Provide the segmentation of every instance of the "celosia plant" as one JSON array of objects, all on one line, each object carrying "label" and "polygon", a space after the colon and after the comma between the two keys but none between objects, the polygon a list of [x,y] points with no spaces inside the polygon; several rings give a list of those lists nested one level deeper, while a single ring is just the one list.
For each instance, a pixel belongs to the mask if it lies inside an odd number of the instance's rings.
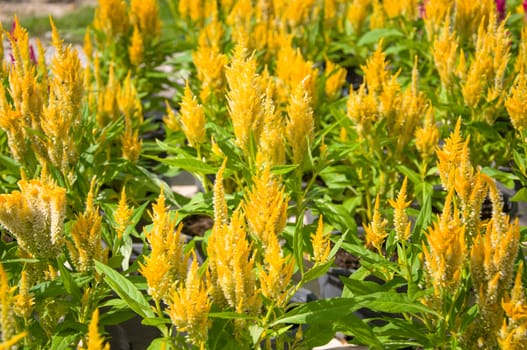
[{"label": "celosia plant", "polygon": [[[515,201],[527,201],[527,140],[525,102],[527,57],[525,5],[519,1],[312,0],[308,1],[230,0],[99,0],[92,25],[87,31],[84,44],[85,64],[51,21],[53,56],[46,61],[44,44],[30,45],[29,35],[15,17],[11,32],[0,29],[0,39],[8,41],[8,50],[0,49],[0,349],[106,348],[116,340],[102,331],[133,317],[158,330],[159,338],[145,340],[144,347],[172,349],[255,349],[310,348],[327,342],[337,331],[370,348],[524,349],[526,321],[522,245],[526,238],[523,224],[503,211]],[[298,303],[308,283],[325,274],[345,271],[341,296]],[[186,197],[169,184],[184,171],[194,176],[200,192]],[[502,185],[518,192],[510,199],[501,194]]]}]

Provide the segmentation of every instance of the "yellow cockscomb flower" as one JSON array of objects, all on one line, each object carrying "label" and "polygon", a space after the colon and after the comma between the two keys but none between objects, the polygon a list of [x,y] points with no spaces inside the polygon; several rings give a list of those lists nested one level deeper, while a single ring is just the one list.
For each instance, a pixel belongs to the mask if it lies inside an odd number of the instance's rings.
[{"label": "yellow cockscomb flower", "polygon": [[142,141],[139,135],[139,130],[133,130],[132,127],[127,125],[123,134],[121,137],[122,150],[123,158],[127,159],[133,163],[137,162],[140,156],[142,148]]},{"label": "yellow cockscomb flower", "polygon": [[92,40],[92,34],[91,30],[87,27],[85,34],[83,42],[83,51],[86,57],[91,62],[94,51]]},{"label": "yellow cockscomb flower", "polygon": [[130,25],[127,13],[127,6],[125,0],[99,0],[98,6],[96,7],[93,25],[95,30],[102,32],[105,36],[108,43],[114,40],[118,40],[122,36],[126,35]]},{"label": "yellow cockscomb flower", "polygon": [[366,62],[366,64],[361,66],[361,68],[364,73],[364,80],[370,94],[376,94],[381,92],[384,86],[388,81],[389,76],[388,72],[386,68],[388,63],[386,60],[386,56],[382,49],[383,42],[382,40],[377,44],[377,48],[372,55]]},{"label": "yellow cockscomb flower", "polygon": [[372,8],[373,6],[372,12],[369,18],[369,29],[371,30],[383,28],[385,27],[386,18],[381,0],[372,0],[373,2]]},{"label": "yellow cockscomb flower", "polygon": [[313,262],[316,264],[322,264],[327,262],[328,260],[331,248],[331,243],[329,238],[329,234],[325,234],[324,231],[323,217],[321,215],[318,221],[317,229],[315,233],[311,235],[311,242],[313,249]]},{"label": "yellow cockscomb flower", "polygon": [[492,22],[496,23],[496,5],[494,0],[484,0],[480,1],[455,1],[454,24],[457,32],[461,35],[468,38],[470,37],[478,31],[478,27],[481,24],[485,25]]},{"label": "yellow cockscomb flower", "polygon": [[[306,155],[306,152],[314,140],[314,121],[311,96],[306,86],[302,81],[294,90],[290,96],[287,108],[287,113],[288,117],[286,127],[286,137],[289,144],[292,149],[292,163],[301,165]],[[310,77],[306,77],[307,81],[309,81]]]},{"label": "yellow cockscomb flower", "polygon": [[502,307],[508,319],[503,319],[503,323],[498,335],[498,342],[500,349],[511,350],[520,350],[527,349],[527,301],[522,281],[523,261],[519,264],[514,285],[510,295],[505,298],[502,303]]},{"label": "yellow cockscomb flower", "polygon": [[[9,280],[6,272],[2,264],[0,262],[0,340],[9,343],[14,336],[16,331],[15,326],[15,322],[13,306],[13,295],[14,289],[9,284]],[[6,346],[4,349],[9,349],[11,348]],[[2,349],[1,344],[0,342],[0,349]]]},{"label": "yellow cockscomb flower", "polygon": [[86,345],[82,347],[79,347],[79,350],[110,350],[110,346],[109,343],[104,343],[104,339],[99,333],[99,310],[97,309],[92,313],[92,317],[88,327],[88,333],[87,338]]},{"label": "yellow cockscomb flower", "polygon": [[258,146],[256,163],[258,167],[270,166],[283,164],[285,161],[285,153],[284,134],[285,130],[284,119],[276,109],[273,97],[274,85],[271,79],[266,89],[266,93],[263,99],[263,127]]},{"label": "yellow cockscomb flower", "polygon": [[510,223],[508,217],[502,212],[503,204],[500,193],[493,181],[489,181],[489,196],[491,200],[493,209],[492,217],[487,224],[485,234],[481,233],[476,237],[472,246],[470,257],[470,267],[472,280],[476,291],[476,300],[479,307],[479,319],[471,331],[474,337],[480,339],[495,339],[494,336],[502,325],[504,312],[501,306],[501,301],[506,295],[512,283],[514,267],[519,248],[520,230],[518,219]]},{"label": "yellow cockscomb flower", "polygon": [[347,115],[354,123],[360,138],[365,138],[367,137],[372,126],[379,118],[378,111],[378,105],[374,95],[367,92],[366,85],[362,84],[357,92],[350,93],[347,103]]},{"label": "yellow cockscomb flower", "polygon": [[467,247],[465,241],[465,228],[461,221],[457,206],[454,201],[454,193],[451,189],[445,200],[445,205],[442,213],[429,229],[426,235],[428,243],[428,248],[423,242],[423,250],[425,258],[425,265],[428,277],[434,289],[435,296],[439,296],[446,291],[451,292],[455,291],[459,285],[463,268],[466,262]]},{"label": "yellow cockscomb flower", "polygon": [[225,84],[225,67],[228,62],[227,56],[221,52],[220,48],[224,30],[221,23],[217,17],[217,8],[215,8],[215,13],[213,13],[211,22],[207,24],[200,33],[198,46],[197,50],[193,53],[193,62],[196,67],[198,79],[201,83],[200,97],[203,102],[207,101],[213,95],[221,95]]},{"label": "yellow cockscomb flower", "polygon": [[437,149],[439,176],[443,185],[446,190],[455,189],[456,193],[460,199],[460,204],[464,225],[465,223],[466,234],[469,239],[476,235],[479,229],[481,206],[486,196],[487,190],[488,177],[473,167],[470,161],[469,142],[469,136],[465,141],[461,135],[461,119],[458,119],[454,130],[446,140],[443,149]]},{"label": "yellow cockscomb flower", "polygon": [[[4,55],[4,48],[2,44],[0,47],[0,74],[1,74],[3,69]],[[4,38],[4,31],[3,27],[0,22],[0,42],[3,42]]]},{"label": "yellow cockscomb flower", "polygon": [[213,195],[214,217],[214,225],[213,229],[218,229],[227,224],[228,224],[228,209],[227,204],[225,198],[225,191],[223,182],[223,178],[227,163],[227,158],[225,158],[221,166],[216,175],[216,180],[214,184]]},{"label": "yellow cockscomb flower", "polygon": [[158,0],[131,0],[130,5],[130,23],[139,30],[146,43],[150,43],[158,38],[161,31],[161,23],[159,19],[158,8]]},{"label": "yellow cockscomb flower", "polygon": [[148,286],[148,293],[157,302],[163,300],[167,301],[170,294],[170,288],[176,283],[183,280],[186,275],[188,257],[184,253],[184,244],[181,236],[182,224],[176,226],[177,217],[172,215],[166,206],[165,198],[162,190],[156,202],[153,206],[153,210],[151,215],[153,224],[150,230],[145,230],[145,235],[151,248],[151,252],[149,256],[145,258],[145,263],[140,265],[140,272],[146,279]]},{"label": "yellow cockscomb flower", "polygon": [[53,44],[56,50],[56,54],[51,63],[51,75],[49,83],[49,101],[42,114],[41,127],[47,137],[47,151],[48,157],[52,164],[66,173],[72,164],[76,163],[78,156],[78,136],[80,132],[81,118],[81,105],[83,101],[84,87],[84,75],[77,52],[69,46],[65,48],[52,19],[51,21]]},{"label": "yellow cockscomb flower", "polygon": [[263,264],[259,266],[260,272],[258,278],[261,288],[262,295],[266,298],[270,300],[276,301],[278,305],[282,306],[288,296],[289,288],[288,288],[294,271],[295,263],[291,256],[285,257],[280,245],[278,237],[273,232],[269,232],[266,247],[264,254]]},{"label": "yellow cockscomb flower", "polygon": [[388,235],[386,231],[386,227],[388,223],[387,220],[381,217],[380,206],[380,196],[381,195],[377,194],[371,223],[364,227],[365,231],[365,238],[367,247],[374,247],[380,254],[382,251],[382,246],[384,242]]},{"label": "yellow cockscomb flower", "polygon": [[285,20],[285,23],[289,25],[292,29],[296,27],[308,19],[315,4],[315,0],[293,0],[286,2],[287,6],[285,8],[285,12],[283,12],[281,17]]},{"label": "yellow cockscomb flower", "polygon": [[[98,89],[97,94],[97,109],[96,120],[99,127],[103,128],[108,124],[115,121],[119,115],[119,108],[117,99],[117,95],[120,88],[119,83],[115,74],[115,69],[113,64],[111,64],[108,73],[108,79],[105,85],[103,84],[99,70],[94,68],[96,83]],[[94,66],[98,67],[99,63],[99,59],[97,55],[94,60]]]},{"label": "yellow cockscomb flower", "polygon": [[66,210],[66,190],[46,180],[44,175],[41,180],[20,180],[18,184],[21,191],[15,191],[10,194],[0,194],[0,223],[12,235],[17,239],[19,247],[34,257],[43,259],[54,258],[62,252],[64,218]]},{"label": "yellow cockscomb flower", "polygon": [[249,39],[251,37],[252,29],[252,20],[255,10],[251,0],[239,0],[235,1],[225,22],[234,29],[232,35],[231,40],[237,45],[241,45],[245,47],[255,49]]},{"label": "yellow cockscomb flower", "polygon": [[525,25],[522,29],[520,39],[518,45],[519,43],[518,53],[516,57],[514,68],[514,71],[519,74],[527,72],[527,28]]},{"label": "yellow cockscomb flower", "polygon": [[23,270],[21,276],[19,283],[18,293],[14,296],[13,305],[13,309],[16,315],[23,318],[24,320],[28,320],[31,315],[33,308],[35,304],[35,299],[31,295],[29,291],[30,287],[31,287],[27,271]]},{"label": "yellow cockscomb flower", "polygon": [[461,134],[461,118],[458,118],[454,129],[445,141],[444,145],[441,149],[437,148],[438,164],[438,168],[441,181],[443,185],[448,191],[450,187],[454,185],[454,182],[452,170],[456,168],[459,163],[461,163],[461,156],[466,143]]},{"label": "yellow cockscomb flower", "polygon": [[144,54],[144,43],[142,34],[137,25],[134,25],[133,31],[130,44],[128,50],[130,61],[131,64],[136,67],[140,66],[143,62]]},{"label": "yellow cockscomb flower", "polygon": [[347,6],[347,14],[346,16],[354,31],[357,35],[358,38],[363,30],[363,26],[365,22],[371,6],[372,0],[354,0]]},{"label": "yellow cockscomb flower", "polygon": [[407,201],[407,178],[404,179],[396,200],[389,200],[390,205],[394,208],[394,226],[396,234],[397,241],[405,241],[409,238],[410,232],[411,223],[406,212],[406,208],[408,208],[412,202],[411,200]]},{"label": "yellow cockscomb flower", "polygon": [[242,211],[239,209],[233,213],[230,223],[219,230],[213,232],[208,241],[207,252],[209,256],[209,269],[214,270],[214,275],[218,277],[215,282],[220,289],[228,305],[237,312],[242,313],[247,313],[253,315],[258,312],[261,303],[254,273],[255,259],[251,245],[247,239],[247,232]]},{"label": "yellow cockscomb flower", "polygon": [[[462,87],[462,93],[466,104],[472,108],[476,108],[480,103],[484,94],[491,92],[493,96],[500,97],[503,91],[504,77],[505,72],[510,56],[510,39],[505,26],[505,20],[498,25],[493,11],[492,15],[487,25],[482,20],[477,33],[477,38],[474,58],[468,67],[466,79]],[[495,117],[486,115],[488,121],[493,123]],[[502,103],[501,99],[495,99],[494,104],[498,103]]]},{"label": "yellow cockscomb flower", "polygon": [[[243,208],[246,216],[250,232],[262,243],[265,248],[268,243],[268,240],[280,235],[286,224],[288,203],[288,196],[284,194],[285,190],[279,179],[272,176],[269,165],[266,165],[258,174],[253,177],[253,185],[245,199]],[[274,237],[268,237],[269,234]]]},{"label": "yellow cockscomb flower", "polygon": [[325,88],[325,92],[329,99],[334,99],[340,96],[342,87],[346,81],[346,76],[347,72],[345,68],[343,68],[336,64],[326,59],[326,73]]},{"label": "yellow cockscomb flower", "polygon": [[166,99],[165,102],[166,110],[166,114],[163,118],[163,123],[165,124],[166,128],[172,131],[177,131],[181,130],[179,122],[179,120],[176,115],[174,111],[170,106],[168,101]]},{"label": "yellow cockscomb flower", "polygon": [[440,77],[443,88],[448,89],[452,86],[452,79],[454,74],[457,55],[458,43],[456,32],[451,30],[450,21],[450,17],[447,16],[444,25],[441,30],[439,35],[435,39],[433,43],[433,48],[432,52],[435,65]]},{"label": "yellow cockscomb flower", "polygon": [[23,332],[16,335],[9,339],[4,341],[5,342],[0,343],[0,350],[8,350],[10,349],[18,343],[28,335],[27,332]]},{"label": "yellow cockscomb flower", "polygon": [[116,229],[117,236],[120,240],[123,235],[129,224],[133,211],[127,204],[127,200],[125,188],[123,187],[120,198],[117,208],[114,213],[114,218],[116,225],[115,229]]},{"label": "yellow cockscomb flower", "polygon": [[395,17],[402,16],[409,20],[414,20],[418,13],[417,14],[418,5],[418,1],[414,0],[387,0],[383,2],[383,7],[385,12],[390,19]]},{"label": "yellow cockscomb flower", "polygon": [[184,281],[180,281],[170,292],[170,296],[167,301],[168,305],[168,313],[173,323],[177,328],[178,332],[187,332],[190,342],[197,346],[204,347],[207,342],[208,336],[208,314],[211,308],[211,301],[206,283],[199,274],[197,258],[194,255],[190,268]]},{"label": "yellow cockscomb flower", "polygon": [[275,72],[282,89],[280,92],[281,102],[286,102],[288,96],[294,92],[298,85],[303,84],[305,89],[313,101],[317,101],[316,79],[318,75],[318,69],[314,67],[314,63],[304,58],[300,49],[293,46],[292,40],[292,36],[288,34],[282,34],[279,45],[281,45],[277,55]]},{"label": "yellow cockscomb flower", "polygon": [[439,136],[439,130],[435,123],[434,110],[432,106],[428,106],[424,123],[424,125],[415,131],[415,145],[419,153],[424,160],[430,159],[434,154],[438,144]]},{"label": "yellow cockscomb flower", "polygon": [[511,88],[509,95],[505,102],[505,106],[509,115],[512,124],[515,129],[521,132],[527,128],[527,75],[525,72],[521,72],[516,78],[514,84]]},{"label": "yellow cockscomb flower", "polygon": [[184,95],[180,107],[180,118],[182,129],[191,147],[198,148],[206,141],[205,114],[202,104],[201,106],[193,95],[187,81],[184,91]]},{"label": "yellow cockscomb flower", "polygon": [[401,103],[395,119],[390,123],[392,132],[397,135],[396,148],[395,152],[398,154],[403,152],[405,146],[410,142],[414,135],[417,126],[421,120],[427,105],[425,94],[418,90],[418,61],[416,55],[413,69],[412,70],[412,78],[410,86],[405,90],[401,97]]},{"label": "yellow cockscomb flower", "polygon": [[77,269],[82,272],[88,272],[93,270],[94,264],[94,260],[105,261],[107,257],[105,250],[103,249],[102,234],[102,217],[99,212],[98,207],[94,206],[93,198],[95,194],[95,179],[93,179],[90,188],[86,201],[86,207],[84,213],[77,215],[76,220],[71,229],[71,236],[74,244],[68,242],[68,249],[74,264]]},{"label": "yellow cockscomb flower", "polygon": [[245,220],[241,208],[236,209],[229,221],[224,194],[223,181],[223,174],[226,164],[226,159],[218,172],[214,186],[214,223],[207,247],[207,253],[209,257],[208,270],[212,290],[211,294],[215,304],[233,308],[236,312],[253,314],[259,310],[261,303],[253,269],[255,265],[255,257],[252,246],[247,239],[247,232]]},{"label": "yellow cockscomb flower", "polygon": [[229,113],[232,123],[236,140],[236,144],[244,151],[248,151],[249,139],[252,135],[257,142],[261,131],[263,115],[261,105],[261,96],[262,94],[257,73],[257,66],[256,57],[253,55],[248,56],[246,48],[240,44],[235,47],[232,60],[230,64],[226,69],[226,77],[228,84],[227,100],[228,100]]}]

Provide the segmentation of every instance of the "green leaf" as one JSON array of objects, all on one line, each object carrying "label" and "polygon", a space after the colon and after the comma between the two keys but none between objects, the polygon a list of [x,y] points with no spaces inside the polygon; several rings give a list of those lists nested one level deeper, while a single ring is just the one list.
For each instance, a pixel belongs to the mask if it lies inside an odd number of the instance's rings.
[{"label": "green leaf", "polygon": [[155,315],[145,297],[132,282],[131,282],[112,268],[98,261],[95,261],[95,267],[97,272],[105,275],[104,280],[117,295],[135,312],[143,318],[154,318]]},{"label": "green leaf", "polygon": [[360,280],[348,278],[341,275],[340,279],[343,283],[346,288],[355,296],[369,295],[384,290],[383,286],[378,283],[371,281]]},{"label": "green leaf", "polygon": [[157,338],[152,341],[147,349],[148,350],[159,350],[170,349],[171,340],[167,338]]},{"label": "green leaf", "polygon": [[321,276],[327,272],[333,264],[333,260],[330,260],[322,264],[313,265],[315,266],[303,274],[302,278],[301,283],[304,284],[317,278]]},{"label": "green leaf", "polygon": [[246,319],[257,320],[258,318],[248,315],[240,313],[234,312],[213,312],[208,314],[208,316],[212,318],[229,319]]},{"label": "green leaf", "polygon": [[293,255],[301,274],[303,274],[304,266],[303,257],[303,253],[304,243],[302,229],[302,220],[297,220],[297,221],[293,235]]},{"label": "green leaf", "polygon": [[52,350],[65,350],[70,349],[74,342],[75,343],[77,339],[77,335],[64,335],[66,336],[58,335],[53,335],[52,338],[51,345],[49,349]]},{"label": "green leaf", "polygon": [[60,273],[60,278],[64,286],[64,288],[69,294],[73,296],[75,301],[77,302],[81,300],[81,293],[79,288],[77,284],[74,280],[72,276],[70,271],[65,267],[63,258],[60,258],[58,262],[59,262],[58,266]]},{"label": "green leaf", "polygon": [[123,244],[121,245],[119,250],[123,257],[121,265],[122,270],[127,270],[129,267],[130,258],[132,254],[133,250],[133,243],[132,239],[128,234],[127,236],[123,236],[122,239]]},{"label": "green leaf", "polygon": [[523,187],[525,188],[521,188],[514,196],[510,198],[510,201],[519,202],[527,202],[527,187]]},{"label": "green leaf", "polygon": [[320,199],[315,201],[315,206],[324,217],[324,221],[333,224],[336,228],[342,232],[345,232],[349,230],[356,231],[357,226],[350,212],[345,209],[343,205],[340,205],[328,202]]},{"label": "green leaf", "polygon": [[347,317],[343,317],[338,321],[337,330],[340,331],[353,334],[355,337],[352,341],[356,343],[367,345],[374,349],[384,349],[383,345],[375,335],[371,327],[365,322],[357,316],[352,313],[345,316]]},{"label": "green leaf", "polygon": [[275,175],[284,175],[289,173],[295,170],[298,166],[298,164],[291,164],[287,165],[278,165],[271,167],[271,173]]},{"label": "green leaf", "polygon": [[384,28],[379,29],[375,29],[367,32],[361,37],[357,43],[357,46],[362,46],[376,43],[382,38],[384,39],[394,37],[402,37],[405,35],[398,30],[391,28],[392,29]]},{"label": "green leaf", "polygon": [[280,324],[287,323],[299,324],[332,322],[336,315],[340,315],[345,316],[357,310],[361,306],[356,303],[356,298],[333,298],[331,299],[326,299],[318,300],[302,304],[288,312],[283,316],[271,323],[270,327]]},{"label": "green leaf", "polygon": [[260,340],[261,336],[265,329],[262,327],[256,324],[251,324],[253,325],[249,325],[249,331],[252,341],[252,342],[255,346]]},{"label": "green leaf", "polygon": [[12,173],[17,174],[20,172],[20,165],[13,159],[8,157],[1,154],[0,155],[0,164],[2,164],[5,168],[10,170]]},{"label": "green leaf", "polygon": [[403,165],[399,165],[401,166],[397,166],[397,170],[399,171],[407,177],[414,185],[419,184],[421,183],[421,179],[419,174],[411,169]]},{"label": "green leaf", "polygon": [[217,168],[207,164],[207,163],[201,161],[193,158],[174,158],[172,157],[168,158],[164,158],[153,157],[157,160],[172,167],[174,167],[185,170],[191,173],[204,174],[216,174]]},{"label": "green leaf", "polygon": [[384,317],[383,320],[386,320],[388,323],[384,326],[376,330],[379,336],[387,336],[391,338],[400,339],[413,339],[417,341],[422,347],[426,348],[430,348],[431,346],[429,339],[426,336],[427,332],[423,328],[423,326],[409,320],[388,317]]},{"label": "green leaf", "polygon": [[500,182],[506,187],[510,189],[513,189],[515,185],[515,180],[519,180],[519,177],[514,174],[506,172],[501,171],[497,169],[488,167],[481,168],[481,172],[491,177]]},{"label": "green leaf", "polygon": [[373,311],[391,313],[414,313],[419,314],[423,313],[428,314],[432,314],[439,317],[439,315],[434,311],[425,306],[418,301],[411,301],[406,294],[394,292],[378,292],[367,295],[358,297],[355,299],[357,303],[361,307],[367,308]]},{"label": "green leaf", "polygon": [[171,321],[168,319],[156,317],[152,318],[146,318],[142,319],[141,324],[148,326],[158,327],[168,325],[166,324],[171,324]]},{"label": "green leaf", "polygon": [[412,242],[417,243],[421,241],[421,237],[422,231],[426,229],[429,226],[432,219],[432,204],[433,186],[425,186],[423,190],[424,190],[423,197],[424,202],[420,204],[422,205],[421,209],[416,219],[412,236]]}]

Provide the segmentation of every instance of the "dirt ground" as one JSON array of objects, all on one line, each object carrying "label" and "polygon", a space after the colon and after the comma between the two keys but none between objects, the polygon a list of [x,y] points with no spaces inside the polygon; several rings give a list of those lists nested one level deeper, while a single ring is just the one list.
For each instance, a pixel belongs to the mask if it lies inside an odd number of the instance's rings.
[{"label": "dirt ground", "polygon": [[54,17],[58,17],[63,16],[79,7],[87,5],[96,5],[98,1],[96,0],[64,0],[60,1],[40,0],[18,0],[4,1],[0,0],[0,21],[4,22],[12,18],[15,13],[20,17],[37,16],[46,16],[50,15]]}]

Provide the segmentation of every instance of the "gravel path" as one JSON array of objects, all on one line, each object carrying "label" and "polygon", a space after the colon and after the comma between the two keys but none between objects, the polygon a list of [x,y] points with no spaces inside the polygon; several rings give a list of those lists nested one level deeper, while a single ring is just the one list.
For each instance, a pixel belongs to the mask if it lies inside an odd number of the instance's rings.
[{"label": "gravel path", "polygon": [[0,1],[0,21],[3,23],[7,23],[11,22],[13,15],[16,14],[20,17],[41,16],[46,16],[50,15],[54,17],[58,17],[63,16],[80,7],[87,5],[96,5],[98,1],[96,0],[86,0],[60,1],[51,2],[48,0],[18,0],[14,1]]}]

